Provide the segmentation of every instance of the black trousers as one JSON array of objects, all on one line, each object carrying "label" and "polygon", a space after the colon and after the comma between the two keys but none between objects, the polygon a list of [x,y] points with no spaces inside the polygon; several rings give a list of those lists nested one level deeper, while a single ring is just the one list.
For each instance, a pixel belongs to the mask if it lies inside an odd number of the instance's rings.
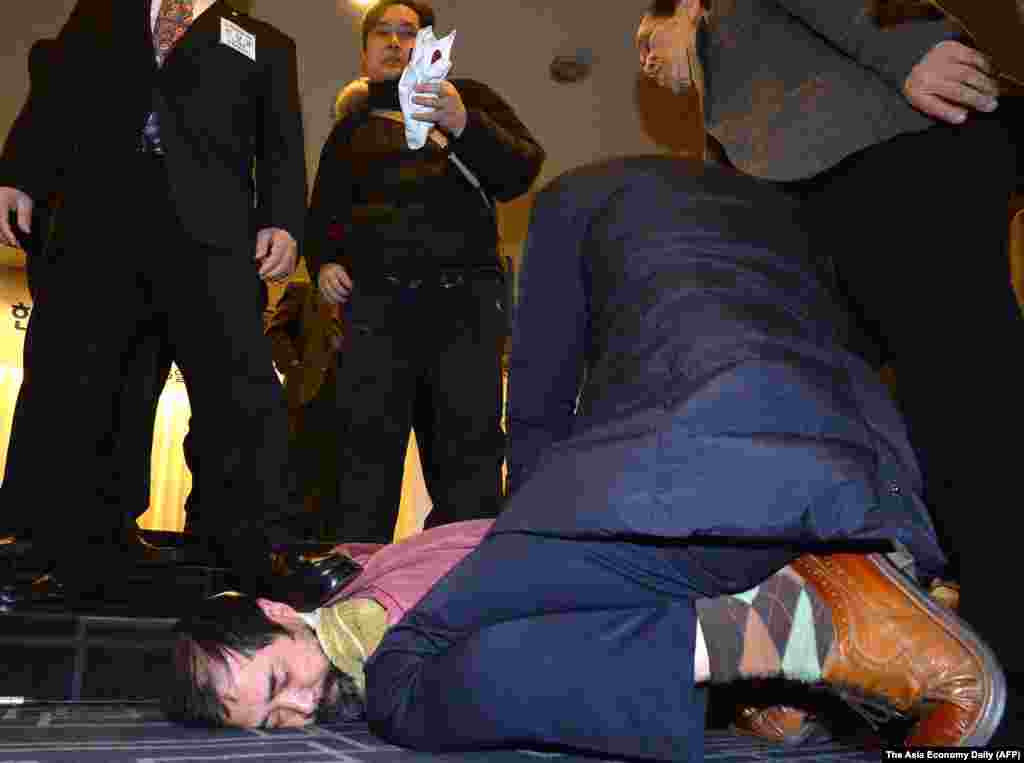
[{"label": "black trousers", "polygon": [[288,435],[284,397],[271,364],[270,346],[262,331],[263,289],[249,251],[225,252],[195,241],[184,231],[173,207],[163,160],[139,154],[126,156],[134,180],[112,207],[111,220],[97,222],[95,238],[59,239],[46,264],[45,287],[30,322],[31,341],[25,347],[25,373],[10,443],[4,486],[5,500],[32,507],[32,535],[65,559],[85,552],[98,565],[105,555],[88,552],[88,546],[107,542],[133,508],[107,487],[117,451],[110,433],[116,424],[123,381],[155,321],[165,325],[172,353],[185,378],[194,419],[204,432],[203,467],[196,475],[206,505],[217,506],[203,530],[218,537],[228,557],[256,565],[266,525],[287,507],[283,476]]},{"label": "black trousers", "polygon": [[[112,454],[112,471],[107,501],[119,501],[126,509],[126,525],[129,530],[136,528],[138,518],[150,508],[152,474],[151,466],[153,442],[160,397],[169,378],[174,356],[165,321],[154,319],[138,338],[133,351],[125,360],[119,401],[115,407],[116,419],[104,447],[110,447]],[[188,532],[201,525],[201,503],[195,485],[201,480],[194,477],[193,488],[185,498],[185,527]],[[183,443],[184,462],[194,476],[204,461],[196,456],[196,436],[194,432],[194,420],[191,416]],[[208,507],[207,511],[217,512],[215,508]]]},{"label": "black trousers", "polygon": [[410,432],[415,425],[426,486],[434,506],[424,523],[427,528],[454,521],[496,516],[499,507],[504,440],[500,427],[501,397],[500,346],[507,332],[504,281],[497,275],[472,277],[446,288],[437,281],[427,281],[416,288],[385,283],[356,283],[349,314],[349,331],[339,361],[337,385],[339,429],[336,496],[330,520],[336,535],[350,541],[391,542],[399,508],[405,455]]},{"label": "black trousers", "polygon": [[[122,367],[121,384],[114,410],[114,418],[99,447],[99,452],[110,454],[108,479],[101,491],[101,503],[121,506],[125,509],[124,523],[126,531],[136,527],[136,520],[149,509],[152,441],[159,398],[172,363],[171,351],[164,322],[155,318],[142,322],[133,350],[126,355]],[[47,205],[37,205],[34,215],[31,242],[26,246],[28,286],[33,303],[33,317],[25,336],[26,352],[34,358],[36,367],[41,363],[40,355],[53,354],[53,363],[61,363],[64,352],[62,344],[56,343],[35,347],[34,336],[48,323],[45,317],[38,317],[42,309],[54,309],[52,300],[47,298],[47,289],[61,277],[60,269],[48,267],[53,260],[51,228],[54,218],[53,210]],[[11,469],[0,493],[12,496],[3,516],[6,526],[19,535],[31,534],[34,508],[30,500],[14,501],[14,490],[32,491],[33,475],[27,470],[17,474]],[[29,394],[21,394],[15,406],[14,421],[16,427],[30,402]],[[27,487],[19,488],[20,477]]]},{"label": "black trousers", "polygon": [[834,257],[840,283],[862,321],[863,334],[877,339],[876,360],[887,360],[894,368],[900,404],[925,477],[926,498],[962,586],[962,613],[984,636],[1010,671],[1024,671],[1012,633],[995,598],[1015,535],[1019,460],[1014,443],[1024,431],[1024,411],[1020,399],[1024,376],[1018,353],[1024,345],[1024,320],[1011,286],[1008,259],[1008,201],[1018,179],[1023,99],[1004,98],[995,115],[973,114],[963,126],[937,126],[922,133],[904,135],[861,152],[826,173],[796,187],[807,201],[806,209],[819,253]]},{"label": "black trousers", "polygon": [[320,386],[310,400],[289,411],[291,431],[289,443],[290,487],[294,492],[294,504],[303,506],[303,512],[291,526],[296,536],[312,539],[344,539],[338,533],[333,499],[337,465],[338,425],[336,382],[336,368],[329,368]]},{"label": "black trousers", "polygon": [[148,510],[150,501],[152,447],[159,400],[170,371],[172,351],[162,322],[153,319],[139,336],[133,352],[125,357],[119,398],[114,407],[115,419],[101,446],[101,452],[109,452],[112,472],[108,485],[103,494],[105,504],[121,504],[125,512],[125,524],[130,529],[135,526],[136,520]]}]

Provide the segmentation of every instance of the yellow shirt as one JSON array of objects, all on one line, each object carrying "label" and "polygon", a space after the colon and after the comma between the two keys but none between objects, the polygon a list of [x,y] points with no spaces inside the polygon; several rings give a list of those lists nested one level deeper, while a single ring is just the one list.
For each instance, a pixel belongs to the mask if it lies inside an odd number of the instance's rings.
[{"label": "yellow shirt", "polygon": [[365,698],[365,663],[379,645],[387,629],[387,610],[372,598],[352,598],[319,610],[319,617],[314,629],[324,651],[333,665],[353,678],[361,696]]}]

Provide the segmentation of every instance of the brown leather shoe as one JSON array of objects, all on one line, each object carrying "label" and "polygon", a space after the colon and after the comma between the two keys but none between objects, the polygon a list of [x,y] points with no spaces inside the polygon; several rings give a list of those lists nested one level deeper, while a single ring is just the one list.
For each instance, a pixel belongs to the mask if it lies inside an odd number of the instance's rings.
[{"label": "brown leather shoe", "polygon": [[[812,714],[805,710],[786,705],[774,705],[765,707],[753,706],[742,706],[737,709],[737,716],[731,728],[735,732],[760,738],[764,740],[790,745],[799,745],[809,741],[823,741],[832,737],[827,728],[815,720]],[[929,596],[953,611],[958,610],[960,586],[955,582],[938,579],[934,579],[929,589]]]},{"label": "brown leather shoe", "polygon": [[830,738],[831,734],[805,710],[785,705],[775,705],[767,707],[744,706],[739,709],[737,717],[731,728],[734,732],[757,737],[763,740],[798,746],[814,739],[823,740]]},{"label": "brown leather shoe", "polygon": [[982,746],[991,738],[1003,714],[1006,698],[1006,681],[993,653],[954,612],[934,601],[882,555],[835,554],[826,556],[804,555],[791,564],[830,608],[835,636],[822,670],[825,681],[839,689],[862,692],[866,699],[882,697],[897,710],[918,718],[905,741],[910,746]]}]

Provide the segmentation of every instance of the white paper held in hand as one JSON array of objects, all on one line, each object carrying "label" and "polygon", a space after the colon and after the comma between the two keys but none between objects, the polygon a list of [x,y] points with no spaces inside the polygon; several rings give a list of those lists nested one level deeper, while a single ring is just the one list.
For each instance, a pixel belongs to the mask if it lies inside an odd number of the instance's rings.
[{"label": "white paper held in hand", "polygon": [[451,67],[451,50],[454,43],[456,34],[454,30],[439,41],[435,36],[432,27],[429,26],[419,30],[409,63],[403,72],[398,85],[400,103],[404,119],[406,137],[409,148],[415,150],[421,149],[425,145],[432,123],[415,120],[412,115],[424,112],[427,107],[414,103],[412,99],[417,95],[415,89],[418,84],[444,81]]}]

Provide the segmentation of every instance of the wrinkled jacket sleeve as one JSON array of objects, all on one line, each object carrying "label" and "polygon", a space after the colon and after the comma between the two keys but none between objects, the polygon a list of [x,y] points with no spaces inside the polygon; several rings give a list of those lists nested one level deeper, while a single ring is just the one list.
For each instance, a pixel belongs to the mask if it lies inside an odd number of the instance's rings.
[{"label": "wrinkled jacket sleeve", "polygon": [[479,82],[469,79],[452,80],[461,97],[467,110],[467,124],[462,134],[451,142],[451,149],[477,176],[489,196],[500,201],[509,201],[527,192],[539,173],[545,156],[543,149],[507,103],[491,89]]},{"label": "wrinkled jacket sleeve", "polygon": [[576,403],[585,370],[585,352],[590,330],[590,311],[586,265],[580,249],[582,216],[573,213],[574,200],[566,197],[558,183],[540,193],[533,209],[520,276],[519,302],[514,323],[509,379],[509,476],[510,494],[520,487],[552,444],[570,436],[574,424]]},{"label": "wrinkled jacket sleeve", "polygon": [[911,69],[936,44],[951,37],[954,28],[947,21],[914,21],[882,27],[868,10],[869,4],[861,0],[775,0],[783,9],[802,21],[829,42],[900,90]]},{"label": "wrinkled jacket sleeve", "polygon": [[352,200],[352,178],[349,152],[347,144],[352,128],[353,116],[336,123],[322,150],[312,193],[306,224],[306,244],[304,255],[312,283],[316,286],[320,268],[327,263],[345,264],[345,232],[350,216]]},{"label": "wrinkled jacket sleeve", "polygon": [[261,228],[279,228],[289,232],[301,248],[304,236],[305,208],[307,185],[304,139],[298,84],[296,46],[290,38],[284,38],[277,60],[270,66],[268,92],[264,93],[261,138],[255,159],[255,175],[257,199],[257,218]]}]

